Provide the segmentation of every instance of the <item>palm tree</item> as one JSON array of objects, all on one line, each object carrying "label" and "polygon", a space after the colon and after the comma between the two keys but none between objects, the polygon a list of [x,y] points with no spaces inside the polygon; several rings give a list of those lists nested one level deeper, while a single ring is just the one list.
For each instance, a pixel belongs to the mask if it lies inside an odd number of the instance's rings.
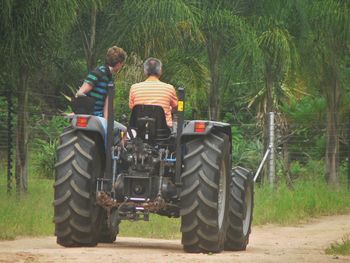
[{"label": "palm tree", "polygon": [[218,1],[201,1],[198,7],[201,15],[201,19],[199,25],[200,30],[204,38],[203,49],[206,59],[210,76],[210,81],[208,84],[208,104],[209,118],[213,120],[218,120],[221,116],[221,98],[225,91],[236,76],[237,68],[241,68],[251,66],[256,63],[257,58],[256,49],[256,42],[253,37],[252,30],[247,24],[243,16],[247,10],[246,4],[250,1],[229,1],[222,0]]},{"label": "palm tree", "polygon": [[93,0],[88,0],[79,2],[79,8],[77,11],[77,16],[74,25],[71,29],[69,36],[70,41],[72,41],[71,45],[75,51],[79,51],[84,54],[87,70],[90,71],[95,68],[99,57],[105,55],[106,50],[111,46],[106,44],[106,39],[110,40],[109,33],[114,31],[112,27],[108,28],[110,24],[110,16],[114,9],[118,9],[120,5],[120,1],[110,0],[99,1]]},{"label": "palm tree", "polygon": [[27,190],[27,177],[28,173],[27,168],[27,155],[28,133],[27,121],[28,117],[28,95],[29,87],[28,83],[31,76],[30,72],[36,70],[42,63],[54,63],[49,59],[53,57],[62,40],[62,35],[71,24],[74,19],[77,6],[77,1],[68,1],[64,2],[54,1],[31,1],[9,0],[0,0],[1,11],[2,39],[0,47],[0,51],[6,64],[6,68],[10,73],[5,76],[7,83],[9,83],[11,89],[16,90],[18,105],[16,141],[16,183],[18,192]]},{"label": "palm tree", "polygon": [[342,82],[342,71],[344,59],[349,53],[350,31],[350,9],[348,3],[342,1],[332,0],[324,0],[320,1],[312,1],[308,2],[307,8],[310,31],[307,38],[304,42],[303,56],[306,64],[310,82],[318,86],[321,93],[325,97],[327,104],[326,143],[326,173],[325,178],[329,185],[333,186],[337,185],[339,180],[338,171],[339,165],[338,161],[339,153],[339,148],[338,115],[342,98],[346,84]]},{"label": "palm tree", "polygon": [[[257,87],[246,92],[250,95],[248,108],[255,106],[259,124],[264,127],[263,129],[265,150],[267,147],[267,112],[278,112],[275,115],[277,125],[281,128],[281,136],[288,133],[288,124],[284,115],[278,111],[281,104],[295,95],[295,86],[296,66],[299,62],[299,58],[295,42],[295,37],[299,31],[300,24],[303,20],[299,18],[303,15],[299,1],[289,1],[285,0],[279,1],[265,0],[263,1],[254,1],[251,5],[248,19],[251,26],[254,30],[254,41],[257,43],[251,48],[255,48],[256,57],[258,58],[253,66],[256,68],[257,76],[253,79]],[[288,146],[284,143],[283,148],[285,167],[289,166],[288,153]],[[249,68],[245,67],[245,71],[249,72]]]},{"label": "palm tree", "polygon": [[[261,70],[261,75],[264,85],[253,97],[250,101],[249,105],[258,104],[258,114],[264,116],[267,112],[276,111],[283,98],[293,96],[292,83],[288,81],[295,73],[295,69],[299,59],[295,43],[295,38],[292,34],[291,29],[292,22],[290,17],[292,12],[296,11],[297,1],[293,4],[289,1],[268,1],[259,1],[254,7],[254,15],[250,17],[250,21],[255,29],[258,46],[261,56],[261,60],[258,66]],[[296,16],[295,12],[293,15]]]},{"label": "palm tree", "polygon": [[196,14],[191,1],[179,0],[164,0],[160,1],[154,0],[146,0],[142,1],[134,0],[130,0],[114,7],[114,12],[107,16],[109,20],[109,25],[107,29],[112,33],[108,39],[109,42],[116,41],[130,52],[138,54],[142,59],[151,56],[159,56],[163,55],[169,50],[182,45],[184,40],[190,35],[195,35],[197,21]]}]

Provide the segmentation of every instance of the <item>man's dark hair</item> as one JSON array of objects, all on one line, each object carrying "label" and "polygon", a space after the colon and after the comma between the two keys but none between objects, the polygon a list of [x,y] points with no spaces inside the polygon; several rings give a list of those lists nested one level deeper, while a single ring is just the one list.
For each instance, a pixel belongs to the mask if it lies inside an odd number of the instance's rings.
[{"label": "man's dark hair", "polygon": [[144,63],[144,74],[147,76],[155,76],[160,77],[162,73],[162,62],[158,59],[154,58],[150,57],[152,58],[148,58]]}]

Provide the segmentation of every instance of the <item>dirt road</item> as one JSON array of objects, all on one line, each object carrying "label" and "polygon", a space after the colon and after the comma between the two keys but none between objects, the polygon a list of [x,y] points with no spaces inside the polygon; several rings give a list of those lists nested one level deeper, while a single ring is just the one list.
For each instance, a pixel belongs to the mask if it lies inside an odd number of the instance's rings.
[{"label": "dirt road", "polygon": [[324,250],[330,243],[341,240],[346,234],[350,234],[350,214],[348,215],[324,217],[314,220],[308,224],[292,227],[285,227],[270,225],[253,227],[249,245],[247,251],[241,252],[225,252],[218,254],[187,254],[183,252],[180,240],[168,240],[133,238],[118,238],[114,244],[102,244],[94,248],[63,248],[57,245],[54,237],[32,238],[24,238],[13,241],[0,241],[0,262],[85,262],[117,263],[136,262],[144,263],[153,262],[247,262],[281,262],[285,263],[294,262],[350,262],[350,257],[325,255]]}]

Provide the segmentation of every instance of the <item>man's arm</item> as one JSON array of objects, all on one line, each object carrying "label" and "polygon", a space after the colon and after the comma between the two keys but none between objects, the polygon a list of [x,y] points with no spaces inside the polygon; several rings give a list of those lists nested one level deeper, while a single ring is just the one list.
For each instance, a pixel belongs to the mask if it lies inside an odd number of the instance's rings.
[{"label": "man's arm", "polygon": [[178,104],[178,100],[175,89],[174,88],[173,86],[170,99],[170,107],[171,105],[172,109],[176,109],[176,108]]},{"label": "man's arm", "polygon": [[129,94],[129,109],[132,109],[134,106],[134,98],[135,100],[134,96],[133,87],[131,87]]},{"label": "man's arm", "polygon": [[87,95],[85,94],[94,88],[93,87],[91,84],[90,84],[86,82],[84,82],[82,86],[79,89],[76,94],[76,97],[81,96]]},{"label": "man's arm", "polygon": [[108,94],[105,99],[104,110],[104,118],[107,119],[108,117]]},{"label": "man's arm", "polygon": [[101,75],[101,72],[98,70],[96,69],[90,72],[89,73],[84,81],[83,85],[80,87],[76,94],[76,96],[83,96],[90,91],[91,91],[98,81]]}]

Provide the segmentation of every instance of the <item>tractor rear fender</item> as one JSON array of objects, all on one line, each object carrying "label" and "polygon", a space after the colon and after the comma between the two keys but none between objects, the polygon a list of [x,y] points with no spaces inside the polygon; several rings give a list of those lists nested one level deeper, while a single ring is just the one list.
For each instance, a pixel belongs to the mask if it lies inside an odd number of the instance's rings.
[{"label": "tractor rear fender", "polygon": [[[230,124],[221,122],[214,121],[192,120],[185,123],[181,136],[181,144],[186,143],[186,142],[191,140],[196,137],[208,135],[210,133],[217,131],[223,132],[229,136],[230,148],[230,152],[232,152],[232,139],[231,128]],[[203,125],[198,129],[195,127],[199,124],[198,123],[204,124],[204,127]]]},{"label": "tractor rear fender", "polygon": [[[72,116],[71,124],[74,129],[96,132],[100,135],[104,142],[106,142],[107,132],[107,121],[105,118],[92,115],[88,115],[78,114]],[[128,129],[123,125],[115,121],[114,122],[114,130],[118,129],[125,132]]]}]

